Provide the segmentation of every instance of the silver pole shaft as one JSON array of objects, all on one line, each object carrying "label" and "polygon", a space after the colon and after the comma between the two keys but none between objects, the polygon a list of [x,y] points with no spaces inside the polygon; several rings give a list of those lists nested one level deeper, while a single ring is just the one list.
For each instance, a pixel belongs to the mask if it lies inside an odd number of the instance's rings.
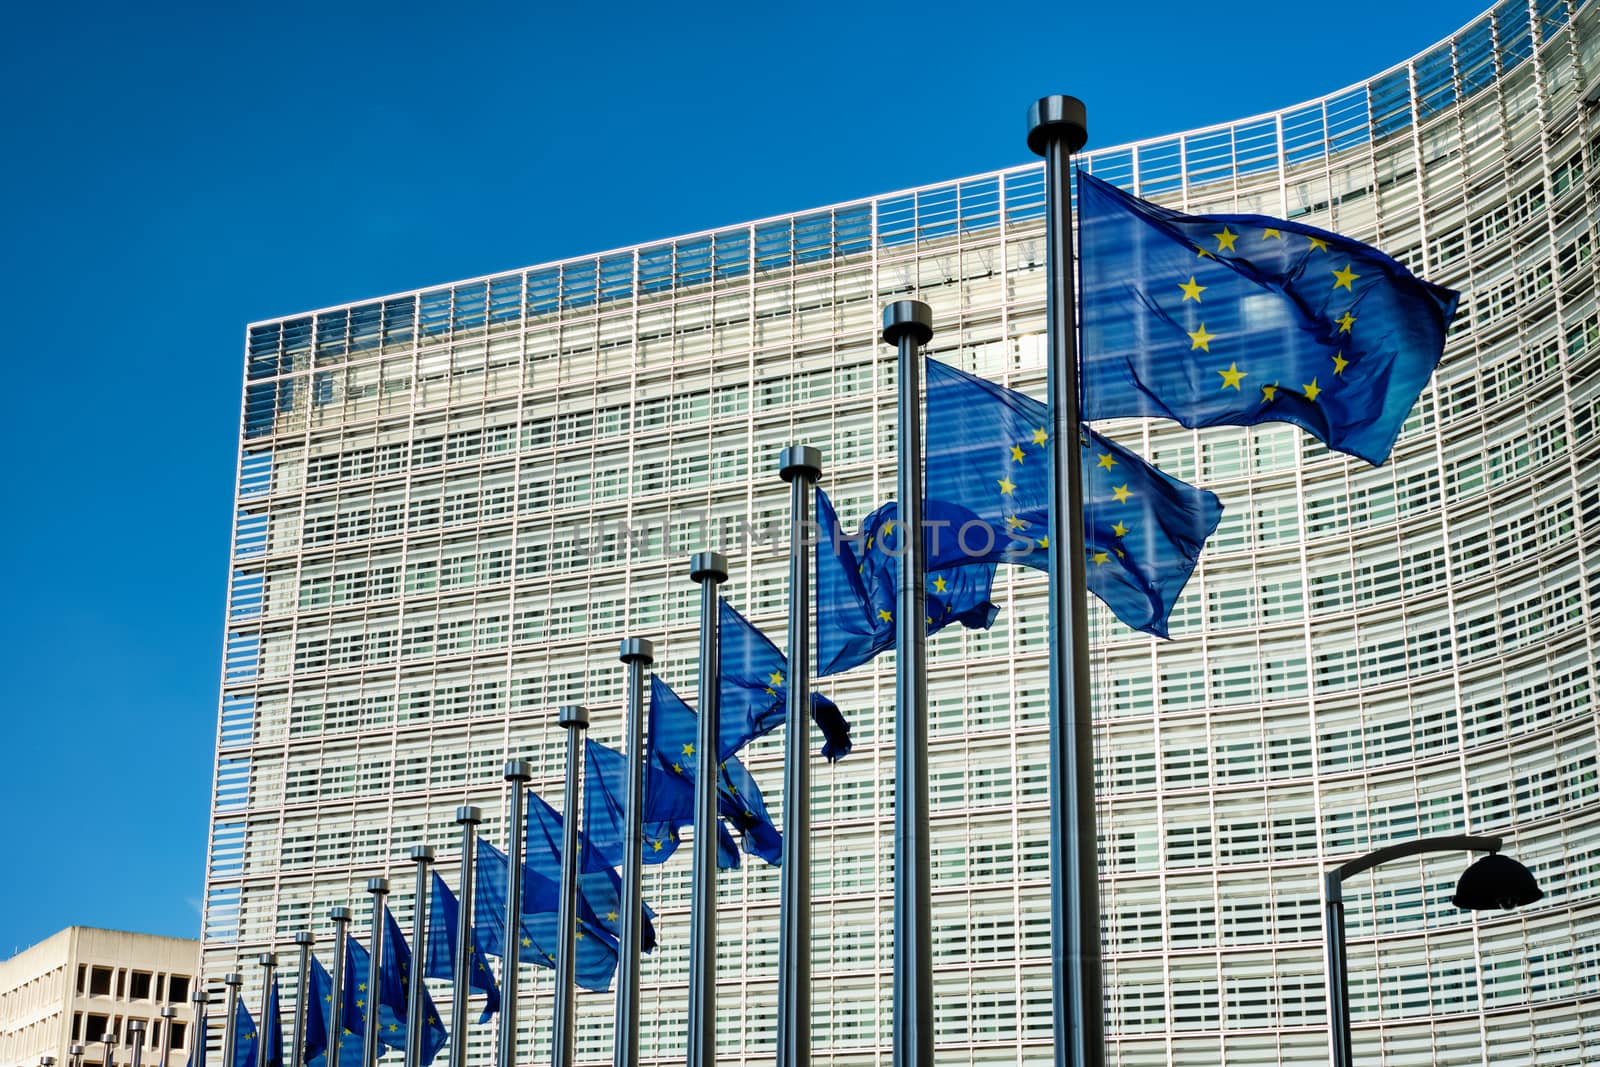
[{"label": "silver pole shaft", "polygon": [[[330,918],[334,923],[334,942],[333,965],[330,977],[330,995],[331,1003],[326,1014],[327,1046],[327,1067],[339,1067],[340,1047],[344,1033],[344,984],[347,979],[345,968],[347,927],[352,917],[351,909],[343,905],[330,909]],[[230,1062],[223,1067],[233,1067]]]},{"label": "silver pole shaft", "polygon": [[224,1023],[223,1052],[223,1067],[234,1067],[236,1061],[237,1042],[238,1038],[236,1016],[240,988],[243,982],[242,976],[236,973],[228,973],[224,979],[226,990],[226,1015]]},{"label": "silver pole shaft", "polygon": [[726,559],[715,552],[696,553],[691,562],[691,578],[701,585],[700,653],[698,695],[699,704],[693,829],[689,1008],[687,1052],[687,1067],[714,1067],[716,1053],[715,1002],[717,804],[720,668],[718,614],[720,599],[717,588],[728,576]]},{"label": "silver pole shaft", "polygon": [[103,1036],[102,1040],[104,1048],[104,1062],[103,1067],[114,1067],[114,1062],[115,1034],[108,1030]]},{"label": "silver pole shaft", "polygon": [[425,1023],[423,1012],[425,986],[423,981],[427,965],[427,947],[429,912],[429,867],[435,858],[434,848],[423,845],[410,848],[409,857],[416,865],[415,882],[411,973],[406,976],[407,994],[406,1045],[403,1060],[405,1067],[420,1067],[422,1041]]},{"label": "silver pole shaft", "polygon": [[[193,1061],[195,1067],[207,1067],[208,1053],[208,1015],[209,993],[199,986],[200,978],[196,977],[196,988],[190,997],[193,1005],[195,1033],[192,1039]],[[109,1049],[104,1067],[111,1067]]]},{"label": "silver pole shaft", "polygon": [[466,1067],[467,1021],[469,978],[472,954],[472,932],[476,827],[482,820],[481,810],[475,806],[463,805],[457,809],[456,820],[461,827],[459,907],[455,949],[453,995],[449,1041],[449,1067]]},{"label": "silver pole shaft", "polygon": [[294,1013],[292,1028],[290,1054],[286,1061],[286,1067],[299,1067],[303,1059],[306,1024],[306,1000],[309,995],[309,962],[313,937],[308,930],[300,930],[295,933],[294,939],[298,952]]},{"label": "silver pole shaft", "polygon": [[1341,882],[1338,871],[1333,869],[1324,874],[1324,923],[1331,1062],[1332,1067],[1353,1067],[1352,1031],[1349,1000],[1345,918]]},{"label": "silver pole shaft", "polygon": [[1093,723],[1088,661],[1088,644],[1074,270],[1071,239],[1070,155],[1087,140],[1084,104],[1071,97],[1051,96],[1039,100],[1029,112],[1029,145],[1046,163],[1048,395],[1052,426],[1048,537],[1052,546],[1049,576],[1050,659],[1048,772],[1051,826],[1053,1005],[1056,1067],[1099,1067],[1104,1061],[1104,1033],[1093,756]]},{"label": "silver pole shaft", "polygon": [[508,883],[503,921],[503,947],[501,985],[501,1011],[498,1034],[498,1062],[501,1067],[514,1067],[516,1060],[516,1046],[520,969],[519,955],[521,906],[523,893],[524,845],[525,834],[524,792],[532,778],[532,765],[529,761],[512,759],[506,762],[503,771],[505,779],[510,783],[510,806],[507,853],[508,857]]},{"label": "silver pole shaft", "polygon": [[559,708],[558,722],[567,732],[567,745],[563,816],[562,868],[560,891],[558,944],[551,1061],[552,1067],[572,1067],[575,1058],[576,938],[578,921],[579,833],[582,736],[589,723],[587,710],[578,704]]},{"label": "silver pole shaft", "polygon": [[[146,1023],[142,1020],[130,1020],[129,1025],[129,1041],[131,1046],[130,1061],[131,1067],[141,1067],[142,1049]],[[52,1066],[54,1061],[52,1056],[49,1060]]]},{"label": "silver pole shaft", "polygon": [[780,879],[779,1013],[777,1035],[776,1067],[811,1067],[811,939],[810,804],[811,677],[810,506],[816,481],[820,478],[820,453],[816,448],[795,444],[781,451],[780,476],[790,485],[791,539],[789,560],[788,681],[784,753],[784,853]]},{"label": "silver pole shaft", "polygon": [[931,1067],[933,1060],[933,1011],[931,951],[931,878],[928,787],[926,653],[926,553],[923,538],[923,458],[921,424],[921,346],[933,336],[931,307],[919,301],[898,301],[885,308],[883,341],[897,346],[898,422],[897,504],[899,519],[899,582],[896,590],[895,879],[894,894],[893,1067]]},{"label": "silver pole shaft", "polygon": [[364,1002],[363,1060],[365,1067],[374,1067],[379,1056],[379,996],[385,928],[383,913],[389,886],[387,878],[375,877],[367,881],[367,890],[372,899],[368,970],[365,979],[365,996],[357,999]]},{"label": "silver pole shaft", "polygon": [[[160,1009],[162,1024],[157,1063],[159,1067],[166,1067],[171,1054],[171,1033],[177,1010],[169,1005]],[[72,1056],[73,1067],[81,1067],[81,1056]]]},{"label": "silver pole shaft", "polygon": [[645,717],[643,683],[644,669],[653,662],[653,643],[640,637],[622,641],[619,658],[627,665],[628,676],[625,803],[624,850],[622,870],[622,914],[620,920],[619,969],[615,1010],[613,1067],[636,1067],[638,1062],[640,1009],[639,992],[642,919],[643,816],[645,767],[643,742]]},{"label": "silver pole shaft", "polygon": [[257,1027],[256,1067],[270,1067],[269,1052],[269,1042],[275,1036],[281,1041],[281,1034],[274,1035],[268,1025],[277,1023],[269,1017],[270,1000],[276,969],[276,956],[267,952],[258,956],[258,961],[263,969],[263,983]]}]

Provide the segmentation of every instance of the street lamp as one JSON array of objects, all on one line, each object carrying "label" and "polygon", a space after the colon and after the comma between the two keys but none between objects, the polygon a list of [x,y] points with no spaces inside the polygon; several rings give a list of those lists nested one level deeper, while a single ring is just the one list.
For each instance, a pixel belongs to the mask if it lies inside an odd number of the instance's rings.
[{"label": "street lamp", "polygon": [[1499,836],[1454,835],[1419,839],[1382,848],[1327,870],[1324,876],[1325,945],[1330,1038],[1333,1067],[1353,1067],[1353,1059],[1342,881],[1389,861],[1432,852],[1473,851],[1489,853],[1472,864],[1460,877],[1451,903],[1468,910],[1509,910],[1541,899],[1543,894],[1531,872],[1525,866],[1499,853],[1502,841]]}]

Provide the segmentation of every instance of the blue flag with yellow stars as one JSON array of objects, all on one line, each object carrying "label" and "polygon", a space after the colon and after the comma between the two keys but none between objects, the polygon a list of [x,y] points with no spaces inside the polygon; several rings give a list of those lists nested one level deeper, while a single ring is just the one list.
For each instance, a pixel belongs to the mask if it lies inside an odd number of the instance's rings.
[{"label": "blue flag with yellow stars", "polygon": [[[453,982],[455,945],[459,922],[459,901],[435,870],[432,875],[425,976]],[[478,1023],[486,1022],[499,1010],[501,997],[497,982],[486,961],[486,956],[500,954],[489,951],[484,934],[486,928],[503,926],[503,914],[487,916],[474,914],[472,960],[468,988],[486,995],[485,1006]],[[426,1005],[430,1021],[437,1021],[438,1015],[429,999]]]},{"label": "blue flag with yellow stars", "polygon": [[[719,719],[721,756],[725,758],[786,721],[788,661],[775,644],[723,599],[719,611],[720,708]],[[812,718],[824,736],[822,752],[827,761],[838,761],[851,751],[849,725],[836,705],[823,694],[812,692]]]},{"label": "blue flag with yellow stars", "polygon": [[[838,674],[867,661],[895,644],[896,589],[898,584],[900,530],[895,502],[883,505],[866,518],[858,535],[846,536],[831,500],[819,487],[817,491],[818,532],[817,553],[817,620],[819,677]],[[928,567],[925,624],[930,635],[957,621],[972,629],[988,629],[999,612],[990,599],[995,571],[994,565],[960,565],[972,561],[957,558],[955,566]],[[942,511],[924,533],[930,561],[946,540],[953,543],[956,535]]]},{"label": "blue flag with yellow stars", "polygon": [[[343,995],[344,1003],[343,1020],[346,1027],[355,1033],[364,1035],[366,1014],[369,1004],[374,1000],[374,993],[369,987],[369,969],[370,953],[354,937],[346,935],[345,971]],[[381,1047],[376,1054],[382,1055]]]},{"label": "blue flag with yellow stars", "polygon": [[[579,852],[577,903],[580,918],[607,934],[613,940],[620,938],[621,878],[610,862],[589,842],[581,827],[577,835]],[[529,790],[527,795],[526,838],[527,866],[560,886],[563,837],[563,816],[536,794]],[[645,906],[641,930],[641,951],[652,951],[656,943],[656,934],[652,923],[653,911]]]},{"label": "blue flag with yellow stars", "polygon": [[[408,998],[409,983],[412,979],[412,953],[397,922],[385,905],[384,914],[386,929],[380,973],[379,1004],[380,1008],[379,1039],[381,1044],[404,1052],[406,1046],[409,1005]],[[423,1028],[420,1064],[429,1065],[447,1042],[447,1033],[440,1020],[439,1013],[425,985],[422,991]]]},{"label": "blue flag with yellow stars", "polygon": [[234,1019],[235,1031],[235,1043],[232,1067],[255,1067],[257,1055],[256,1044],[259,1038],[256,1026],[241,996],[235,1003]]},{"label": "blue flag with yellow stars", "polygon": [[[657,676],[652,675],[646,751],[647,779],[658,782],[658,795],[673,798],[668,808],[677,828],[694,823],[693,803],[697,764],[698,716],[682,698]],[[718,782],[718,866],[726,869],[739,867],[739,854],[722,820],[732,823],[740,832],[745,851],[773,865],[781,865],[782,839],[768,812],[761,791],[743,764],[733,755],[720,760]]]},{"label": "blue flag with yellow stars", "polygon": [[[524,904],[517,946],[518,960],[551,969],[555,967],[559,942],[559,886],[524,864]],[[608,990],[617,965],[618,943],[589,921],[580,895],[580,904],[576,935],[576,983],[582,988],[602,992]],[[503,915],[508,886],[509,861],[505,854],[480,837],[478,841],[474,910],[493,915]],[[488,949],[492,954],[503,955],[503,944]],[[540,910],[527,910],[531,903]]]},{"label": "blue flag with yellow stars", "polygon": [[[612,866],[621,866],[624,856],[626,756],[592,739],[586,739],[585,828],[593,849]],[[679,843],[679,830],[693,821],[693,777],[664,772],[651,761],[647,749],[643,830],[643,861],[648,864],[662,864],[674,854]],[[739,853],[724,824],[718,823],[718,865],[728,870],[739,866]],[[736,764],[736,756],[726,762]]]},{"label": "blue flag with yellow stars", "polygon": [[[929,565],[1006,562],[1042,569],[1049,568],[1048,520],[1050,419],[1046,404],[935,360],[927,360],[928,462],[926,484],[929,512],[949,522]],[[1088,586],[1127,626],[1165,638],[1170,612],[1194,568],[1205,541],[1220,522],[1222,508],[1217,496],[1164,474],[1130,451],[1085,427],[1080,440],[1084,501],[1084,528]]]},{"label": "blue flag with yellow stars", "polygon": [[[304,1062],[310,1067],[325,1067],[328,1047],[328,1029],[330,1021],[337,1013],[333,1010],[332,977],[314,955],[310,957],[310,969],[306,1009]],[[357,1064],[361,1063],[364,1035],[340,1024],[340,1065]]]},{"label": "blue flag with yellow stars", "polygon": [[1258,215],[1189,216],[1139,199],[1085,173],[1079,172],[1082,364],[1085,419],[1137,416],[1168,418],[1190,427],[1288,421],[1335,448],[1380,466],[1441,357],[1445,334],[1457,308],[1459,293],[1420,279],[1378,249],[1313,227]]}]

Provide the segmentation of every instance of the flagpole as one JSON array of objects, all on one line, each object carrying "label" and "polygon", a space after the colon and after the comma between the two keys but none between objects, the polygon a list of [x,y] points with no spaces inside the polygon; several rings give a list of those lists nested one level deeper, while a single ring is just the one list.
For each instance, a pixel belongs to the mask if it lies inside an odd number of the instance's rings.
[{"label": "flagpole", "polygon": [[466,1067],[469,976],[473,944],[472,933],[476,826],[482,821],[481,809],[471,804],[457,807],[456,820],[461,827],[460,850],[460,887],[458,895],[458,924],[456,935],[451,1023],[449,1038],[449,1067]]},{"label": "flagpole", "polygon": [[[195,1027],[192,1049],[192,1058],[194,1067],[207,1067],[208,1018],[207,1018],[210,993],[201,987],[197,978],[196,987],[191,996]],[[109,1051],[103,1067],[112,1067]]]},{"label": "flagpole", "polygon": [[429,867],[435,858],[435,851],[430,845],[412,846],[407,856],[416,864],[415,883],[411,973],[406,977],[407,989],[407,1011],[406,1044],[403,1060],[404,1067],[420,1067],[424,1027],[423,1010],[427,956],[429,881]]},{"label": "flagpole", "polygon": [[890,304],[883,311],[882,341],[897,346],[897,380],[898,440],[897,501],[900,535],[899,582],[895,600],[896,650],[895,849],[893,1010],[893,1067],[931,1067],[933,1060],[933,1012],[931,952],[931,873],[928,816],[928,789],[926,655],[926,553],[922,535],[923,475],[920,348],[933,337],[932,309],[921,301],[905,300]]},{"label": "flagpole", "polygon": [[498,1035],[498,1067],[514,1067],[516,1059],[516,1035],[520,962],[520,922],[523,891],[524,815],[524,792],[533,775],[531,762],[512,758],[504,763],[503,776],[510,784],[510,808],[508,832],[508,882],[503,923],[503,946],[501,982],[502,999]]},{"label": "flagpole", "polygon": [[372,898],[369,940],[369,955],[364,1012],[363,1051],[363,1067],[376,1067],[379,1027],[378,996],[384,940],[384,925],[383,921],[384,899],[389,892],[389,883],[386,877],[372,877],[367,880],[367,891]]},{"label": "flagpole", "polygon": [[579,870],[579,783],[582,755],[582,734],[590,724],[587,709],[580,705],[565,705],[558,708],[558,725],[567,730],[567,746],[563,817],[562,867],[558,916],[558,952],[555,988],[551,1067],[572,1067],[575,1058],[576,940],[578,917],[577,905]]},{"label": "flagpole", "polygon": [[314,938],[308,930],[295,931],[293,939],[297,947],[298,955],[295,1000],[295,1009],[292,1028],[292,1052],[286,1067],[301,1067],[306,1029],[305,1001],[309,994],[309,957]]},{"label": "flagpole", "polygon": [[107,1029],[102,1035],[101,1039],[105,1050],[103,1067],[114,1067],[114,1050],[118,1035],[112,1030]]},{"label": "flagpole", "polygon": [[642,893],[644,778],[644,723],[643,670],[653,663],[653,643],[641,637],[622,640],[618,656],[627,666],[627,692],[625,818],[623,837],[622,910],[620,921],[619,967],[615,1011],[613,1067],[636,1067],[638,1061],[640,1005],[639,994],[642,929]]},{"label": "flagpole", "polygon": [[261,1012],[258,1018],[258,1033],[256,1067],[269,1067],[268,1050],[270,1032],[269,1023],[273,1022],[269,1014],[271,990],[275,975],[276,963],[276,955],[272,953],[258,954],[257,963],[263,967],[263,983],[261,1001]]},{"label": "flagpole", "polygon": [[779,1009],[776,1067],[811,1067],[811,939],[810,802],[811,674],[810,507],[815,485],[821,474],[821,452],[807,445],[791,444],[779,454],[779,475],[790,487],[791,522],[790,526],[788,648],[789,671],[784,749],[784,852],[780,878]]},{"label": "flagpole", "polygon": [[128,1037],[131,1048],[130,1057],[130,1067],[141,1067],[141,1061],[143,1041],[146,1025],[145,1020],[133,1019],[128,1022]]},{"label": "flagpole", "polygon": [[1039,100],[1028,109],[1028,147],[1045,159],[1047,254],[1048,399],[1052,423],[1048,537],[1052,562],[1049,574],[1049,764],[1052,952],[1055,1059],[1056,1067],[1100,1067],[1104,1061],[1104,1031],[1093,754],[1093,724],[1089,673],[1077,345],[1069,165],[1071,155],[1086,143],[1086,109],[1075,97],[1052,95]]},{"label": "flagpole", "polygon": [[226,990],[226,1014],[224,1022],[223,1051],[223,1067],[236,1067],[236,1043],[238,1038],[236,1018],[237,1004],[243,979],[239,973],[227,973],[224,978]]},{"label": "flagpole", "polygon": [[689,1008],[687,1067],[713,1067],[716,1053],[715,998],[717,811],[717,786],[719,775],[719,705],[720,667],[718,618],[719,602],[718,586],[728,579],[727,560],[719,553],[707,551],[694,554],[690,563],[690,578],[701,586],[700,647],[698,693],[698,721],[693,826]]},{"label": "flagpole", "polygon": [[[167,1063],[170,1057],[171,1047],[171,1029],[177,1013],[177,1009],[169,1005],[161,1007],[159,1014],[162,1020],[161,1035],[159,1046],[158,1059],[159,1067],[167,1067]],[[73,1046],[79,1049],[79,1055],[75,1058],[78,1062],[72,1063],[72,1067],[81,1067],[81,1046]],[[69,1056],[69,1063],[74,1058]]]},{"label": "flagpole", "polygon": [[[345,1031],[344,1024],[344,992],[347,927],[352,918],[352,910],[346,906],[335,906],[329,910],[329,918],[333,921],[335,929],[334,938],[333,968],[330,977],[330,999],[329,1012],[325,1022],[328,1042],[326,1067],[339,1067],[340,1049]],[[234,1067],[230,1062],[223,1067]]]}]

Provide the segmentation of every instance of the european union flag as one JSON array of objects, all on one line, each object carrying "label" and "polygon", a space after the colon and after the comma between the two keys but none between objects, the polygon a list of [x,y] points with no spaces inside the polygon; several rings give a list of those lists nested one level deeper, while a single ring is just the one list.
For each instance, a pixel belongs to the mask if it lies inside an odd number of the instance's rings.
[{"label": "european union flag", "polygon": [[[432,875],[425,976],[453,982],[455,971],[454,962],[455,942],[459,925],[459,901],[435,870]],[[498,951],[491,952],[486,943],[485,929],[503,925],[503,909],[501,914],[486,916],[475,914],[473,918],[473,959],[469,976],[469,988],[484,994],[486,998],[484,1010],[479,1020],[480,1024],[486,1022],[500,1009],[501,996],[495,977],[485,961],[488,955],[499,955]],[[426,1004],[430,1019],[438,1019],[430,999]]]},{"label": "european union flag", "polygon": [[[343,1020],[345,1026],[364,1039],[366,1014],[369,1005],[374,999],[374,991],[368,987],[370,953],[353,937],[347,935],[345,949],[345,968]],[[382,1055],[382,1048],[378,1048],[376,1055]]]},{"label": "european union flag", "polygon": [[[659,796],[672,798],[669,810],[677,828],[694,823],[693,801],[697,762],[698,716],[681,697],[657,676],[652,675],[646,752],[647,780],[657,781]],[[720,761],[718,787],[718,813],[740,830],[745,851],[775,865],[781,864],[782,840],[766,808],[761,791],[743,764],[731,754]],[[718,819],[718,865],[724,868],[737,868],[739,860],[730,835]]]},{"label": "european union flag", "polygon": [[[304,1053],[305,1063],[310,1067],[325,1067],[329,1042],[328,1036],[330,1023],[339,1013],[334,1011],[331,976],[313,954],[310,958],[310,970],[306,1011],[306,1045]],[[344,1026],[342,1020],[337,1025],[340,1032],[340,1065],[361,1063],[364,1035]]]},{"label": "european union flag", "polygon": [[[518,957],[522,962],[549,968],[556,966],[559,928],[559,886],[524,865],[524,901],[517,947]],[[576,983],[583,988],[602,992],[608,990],[617,964],[618,948],[617,942],[586,919],[580,906],[577,935]],[[474,908],[490,915],[504,915],[509,865],[506,855],[483,838],[479,838]],[[488,950],[495,955],[504,954],[503,942]]]},{"label": "european union flag", "polygon": [[[772,641],[725,601],[720,601],[719,624],[720,695],[719,722],[721,756],[725,758],[786,721],[788,661]],[[824,735],[823,756],[830,761],[838,761],[850,752],[849,726],[838,707],[823,694],[812,692],[812,717]]]},{"label": "european union flag", "polygon": [[[621,866],[624,854],[626,756],[589,738],[586,742],[585,806],[586,831],[592,847],[611,866]],[[673,855],[679,843],[678,830],[693,823],[693,777],[665,772],[651,760],[647,749],[643,830],[643,861],[648,864],[661,864]],[[728,870],[739,866],[739,853],[725,825],[718,821],[718,865]],[[725,762],[744,771],[736,756]],[[719,809],[723,809],[727,797],[719,795]],[[652,688],[661,683],[653,679]]]},{"label": "european union flag", "polygon": [[[895,644],[895,620],[901,534],[895,502],[883,505],[866,518],[859,535],[846,536],[831,501],[819,487],[817,491],[818,528],[817,561],[817,620],[819,676],[835,675],[867,661]],[[987,629],[999,611],[990,600],[995,567],[991,564],[928,568],[925,621],[930,635],[955,621],[973,629]],[[932,561],[933,550],[956,535],[948,527],[949,518],[941,513],[937,525],[925,529],[925,546]]]},{"label": "european union flag", "polygon": [[254,1022],[242,998],[235,1000],[234,1022],[235,1030],[235,1043],[232,1067],[255,1067],[257,1054],[256,1043],[259,1036]]},{"label": "european union flag", "polygon": [[1283,421],[1299,426],[1331,447],[1379,465],[1386,459],[1406,417],[1438,364],[1460,294],[1415,277],[1404,266],[1370,246],[1306,225],[1258,215],[1190,216],[1135,198],[1088,174],[1079,172],[1084,419],[1143,416],[1171,419],[1190,427]]},{"label": "european union flag", "polygon": [[[409,1013],[408,992],[412,974],[412,954],[403,934],[386,905],[383,911],[386,927],[380,971],[379,1007],[379,1040],[382,1045],[405,1051]],[[425,985],[422,991],[423,1028],[420,1064],[429,1065],[447,1042],[447,1033],[440,1021],[438,1011]],[[475,958],[479,968],[487,972],[481,957]]]},{"label": "european union flag", "polygon": [[[579,863],[577,902],[579,919],[607,933],[612,940],[620,938],[621,880],[613,866],[593,847],[581,829],[578,833]],[[560,885],[563,836],[563,816],[536,794],[529,790],[526,820],[528,867]],[[649,952],[656,946],[656,936],[652,921],[653,912],[646,906],[641,929],[641,951]]]},{"label": "european union flag", "polygon": [[[934,360],[928,360],[928,510],[953,524],[931,557],[944,566],[1001,561],[1042,569],[1049,568],[1048,520],[1050,423],[1046,404]],[[1128,450],[1084,426],[1080,440],[1088,587],[1129,627],[1165,637],[1170,612],[1194,568],[1205,541],[1219,524],[1222,508],[1217,496],[1164,474]]]}]

